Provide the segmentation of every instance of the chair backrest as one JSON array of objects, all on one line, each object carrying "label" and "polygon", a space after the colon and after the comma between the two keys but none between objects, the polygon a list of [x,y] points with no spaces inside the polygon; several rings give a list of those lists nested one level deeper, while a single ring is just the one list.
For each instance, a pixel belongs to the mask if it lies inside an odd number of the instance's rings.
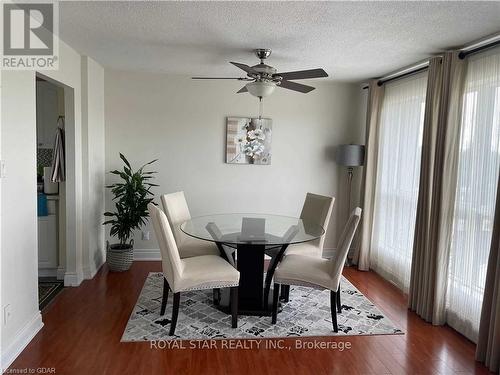
[{"label": "chair backrest", "polygon": [[307,193],[300,217],[305,223],[309,222],[317,224],[323,227],[325,231],[324,235],[313,243],[317,245],[322,251],[324,243],[327,229],[330,219],[335,198],[333,197],[319,195],[311,193]]},{"label": "chair backrest", "polygon": [[191,217],[185,196],[183,191],[173,193],[165,194],[161,196],[162,205],[172,229],[176,242],[180,244],[184,235],[180,229],[180,225],[184,222],[191,219]]},{"label": "chair backrest", "polygon": [[335,256],[330,260],[331,264],[330,274],[332,279],[332,286],[333,290],[336,290],[341,278],[343,268],[352,242],[361,217],[362,209],[357,206],[351,213],[349,218],[339,239],[337,248]]},{"label": "chair backrest", "polygon": [[149,214],[152,221],[156,237],[160,248],[162,260],[162,268],[165,277],[169,283],[171,289],[175,291],[175,283],[182,277],[183,269],[183,263],[180,258],[176,242],[166,216],[165,213],[153,204],[149,202],[148,207]]}]

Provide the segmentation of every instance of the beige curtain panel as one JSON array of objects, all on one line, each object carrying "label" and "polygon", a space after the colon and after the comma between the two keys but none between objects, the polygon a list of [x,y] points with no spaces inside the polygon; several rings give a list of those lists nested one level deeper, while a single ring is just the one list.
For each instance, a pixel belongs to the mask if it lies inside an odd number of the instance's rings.
[{"label": "beige curtain panel", "polygon": [[461,111],[461,106],[465,77],[465,60],[458,59],[458,52],[450,52],[441,57],[430,59],[425,113],[419,193],[417,208],[409,297],[409,307],[424,319],[435,324],[445,324],[445,301],[449,248],[451,240],[457,174]]},{"label": "beige curtain panel", "polygon": [[492,372],[500,372],[500,177],[499,175],[496,203],[491,249],[488,261],[485,289],[481,314],[478,343],[477,342],[476,359],[484,363]]},{"label": "beige curtain panel", "polygon": [[439,147],[444,143],[444,130],[445,125],[439,118],[440,110],[445,92],[443,81],[444,65],[440,56],[431,59],[429,63],[428,76],[421,157],[420,177],[414,240],[409,294],[409,307],[427,321],[431,321],[433,311],[437,264],[435,255],[437,246],[433,246],[439,233],[439,228],[435,225],[439,217],[438,206],[435,197],[440,195],[442,188],[441,173],[443,148]]},{"label": "beige curtain panel", "polygon": [[371,80],[369,84],[368,93],[368,100],[366,121],[365,154],[365,165],[363,170],[362,189],[362,195],[361,200],[363,207],[363,213],[360,234],[361,232],[360,246],[358,246],[353,257],[353,263],[358,265],[358,269],[365,271],[369,270],[369,256],[373,229],[374,199],[377,171],[379,137],[380,115],[384,93],[384,87],[377,84],[378,80]]}]

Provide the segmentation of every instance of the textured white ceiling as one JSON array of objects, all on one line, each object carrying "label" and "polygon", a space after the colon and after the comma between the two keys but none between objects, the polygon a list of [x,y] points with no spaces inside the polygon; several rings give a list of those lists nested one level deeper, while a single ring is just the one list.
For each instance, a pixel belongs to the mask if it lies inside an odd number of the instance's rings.
[{"label": "textured white ceiling", "polygon": [[80,52],[92,57],[106,67],[129,70],[160,72],[183,75],[240,76],[241,72],[227,61],[236,61],[253,65],[258,62],[251,52],[252,48],[273,48],[273,54],[267,62],[282,71],[323,67],[334,80],[357,81],[379,76],[448,48],[461,45],[500,30],[500,2],[60,2],[61,38]]}]

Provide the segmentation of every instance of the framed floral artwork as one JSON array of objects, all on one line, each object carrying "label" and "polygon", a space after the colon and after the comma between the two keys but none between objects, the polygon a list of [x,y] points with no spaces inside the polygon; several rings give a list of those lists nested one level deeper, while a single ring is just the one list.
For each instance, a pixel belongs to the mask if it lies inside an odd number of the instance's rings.
[{"label": "framed floral artwork", "polygon": [[226,148],[226,163],[235,164],[252,164],[267,165],[271,164],[272,120],[267,118],[261,118],[227,117]]}]

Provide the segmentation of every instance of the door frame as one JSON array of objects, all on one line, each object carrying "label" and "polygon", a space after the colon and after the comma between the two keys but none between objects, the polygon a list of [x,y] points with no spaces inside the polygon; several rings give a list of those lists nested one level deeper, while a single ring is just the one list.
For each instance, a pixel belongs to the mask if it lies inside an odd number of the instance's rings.
[{"label": "door frame", "polygon": [[64,233],[65,239],[63,242],[65,247],[64,252],[64,257],[59,257],[59,267],[57,271],[58,278],[63,278],[65,286],[79,286],[83,280],[82,253],[83,224],[82,215],[82,174],[77,172],[77,168],[78,162],[81,166],[82,157],[81,136],[77,131],[75,118],[76,114],[75,97],[75,89],[65,84],[36,71],[34,79],[37,77],[41,78],[63,89],[64,93],[65,129],[65,154],[66,180],[63,187],[65,199],[65,222]]}]

